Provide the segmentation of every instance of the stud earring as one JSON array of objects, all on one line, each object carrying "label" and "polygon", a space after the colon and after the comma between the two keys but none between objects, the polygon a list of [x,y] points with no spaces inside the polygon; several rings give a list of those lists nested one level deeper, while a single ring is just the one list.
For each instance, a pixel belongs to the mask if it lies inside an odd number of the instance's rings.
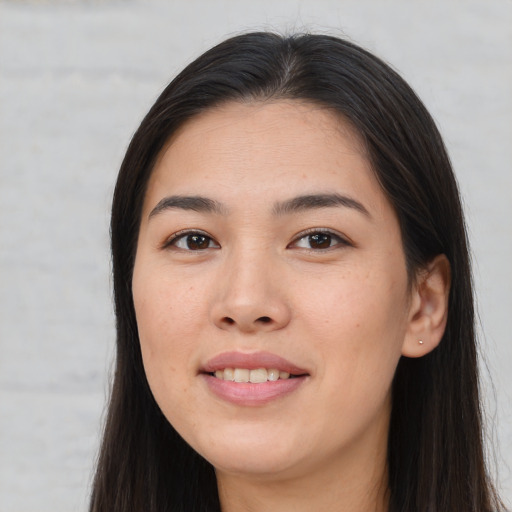
[{"label": "stud earring", "polygon": [[418,344],[419,343],[421,345],[424,343],[423,340],[419,340]]}]

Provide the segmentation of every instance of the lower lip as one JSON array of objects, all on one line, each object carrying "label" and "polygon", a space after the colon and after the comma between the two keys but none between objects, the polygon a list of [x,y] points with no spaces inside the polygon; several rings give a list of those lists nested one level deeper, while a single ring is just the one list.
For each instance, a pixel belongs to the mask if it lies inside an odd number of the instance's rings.
[{"label": "lower lip", "polygon": [[302,376],[288,379],[280,379],[276,381],[269,381],[262,383],[239,383],[220,379],[208,374],[202,374],[211,392],[222,399],[237,405],[246,406],[256,406],[265,404],[283,397],[292,393],[300,387],[306,379],[306,376]]}]

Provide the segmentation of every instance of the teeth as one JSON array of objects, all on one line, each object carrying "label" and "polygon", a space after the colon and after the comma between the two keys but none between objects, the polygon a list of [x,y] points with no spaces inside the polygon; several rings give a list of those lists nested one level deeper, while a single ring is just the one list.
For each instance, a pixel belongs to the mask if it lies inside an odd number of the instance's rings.
[{"label": "teeth", "polygon": [[266,369],[262,368],[260,369],[255,369],[250,371],[249,375],[249,379],[251,383],[259,383],[266,382],[268,377],[268,373]]},{"label": "teeth", "polygon": [[237,382],[249,382],[250,374],[250,370],[244,369],[238,369],[238,368],[234,370],[234,381]]},{"label": "teeth", "polygon": [[275,369],[269,369],[268,372],[268,380],[271,381],[275,381],[279,379],[279,374],[280,374],[279,370]]},{"label": "teeth", "polygon": [[227,369],[215,371],[215,377],[224,380],[245,383],[249,382],[254,383],[261,383],[269,381],[277,381],[279,378],[284,380],[290,378],[290,373],[277,370],[279,369],[268,369],[262,368],[250,370],[248,369],[234,368],[225,368]]}]

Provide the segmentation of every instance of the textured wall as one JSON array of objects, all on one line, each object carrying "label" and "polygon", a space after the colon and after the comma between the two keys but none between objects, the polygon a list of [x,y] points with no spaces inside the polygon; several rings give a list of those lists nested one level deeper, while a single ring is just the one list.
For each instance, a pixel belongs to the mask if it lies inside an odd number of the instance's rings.
[{"label": "textured wall", "polygon": [[281,0],[237,1],[233,0],[24,2],[0,0],[0,512],[45,512],[84,511],[110,372],[114,338],[110,296],[108,237],[108,212],[113,183],[121,157],[138,122],[169,78],[189,60],[226,35],[250,28],[318,29],[346,35],[387,59],[409,80],[431,110],[445,136],[464,194],[474,252],[479,306],[485,335],[483,345],[496,389],[496,397],[485,378],[490,404],[489,415],[498,417],[496,432],[501,480],[506,497],[512,502],[512,347],[508,325],[512,308],[512,1],[381,0]]}]

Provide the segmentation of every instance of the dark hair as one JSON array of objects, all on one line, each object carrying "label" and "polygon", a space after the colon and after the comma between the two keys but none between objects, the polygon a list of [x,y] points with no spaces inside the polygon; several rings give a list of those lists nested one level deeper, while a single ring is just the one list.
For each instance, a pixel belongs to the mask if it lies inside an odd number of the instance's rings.
[{"label": "dark hair", "polygon": [[143,198],[156,159],[168,140],[188,119],[228,101],[248,102],[275,99],[295,99],[317,104],[338,113],[360,135],[377,178],[398,215],[410,277],[438,254],[445,254],[451,265],[451,285],[447,328],[438,349],[419,359],[401,358],[393,382],[391,419],[388,446],[390,512],[490,512],[504,509],[486,473],[479,394],[472,284],[466,233],[458,190],[445,147],[433,120],[414,92],[395,71],[376,57],[352,43],[332,36],[304,34],[286,37],[270,33],[251,33],[234,37],[209,50],[184,69],[162,93],[135,133],[122,164],[114,195],[111,226],[117,341],[116,371],[92,494],[90,512],[220,511],[214,469],[182,440],[161,412],[150,391],[143,368],[132,296],[132,274]]}]

